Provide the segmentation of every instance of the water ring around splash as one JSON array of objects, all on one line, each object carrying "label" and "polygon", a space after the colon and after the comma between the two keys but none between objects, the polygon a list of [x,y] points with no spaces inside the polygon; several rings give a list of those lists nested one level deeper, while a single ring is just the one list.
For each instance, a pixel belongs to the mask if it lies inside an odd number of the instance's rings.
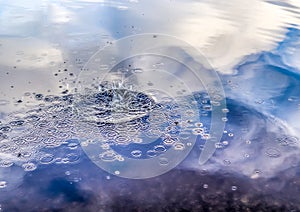
[{"label": "water ring around splash", "polygon": [[219,142],[224,130],[224,108],[226,108],[225,96],[222,85],[216,73],[199,51],[187,43],[177,38],[168,35],[140,34],[123,38],[113,42],[97,52],[91,57],[79,75],[77,80],[74,106],[79,116],[82,124],[99,126],[99,137],[84,137],[80,139],[81,145],[87,156],[98,166],[109,173],[122,177],[134,179],[140,179],[158,176],[172,169],[182,162],[192,149],[199,135],[193,133],[194,123],[200,123],[200,111],[198,103],[194,96],[195,92],[204,92],[209,95],[211,106],[211,125],[209,131],[209,136],[199,157],[199,164],[203,164],[212,156],[216,149],[215,144]]}]

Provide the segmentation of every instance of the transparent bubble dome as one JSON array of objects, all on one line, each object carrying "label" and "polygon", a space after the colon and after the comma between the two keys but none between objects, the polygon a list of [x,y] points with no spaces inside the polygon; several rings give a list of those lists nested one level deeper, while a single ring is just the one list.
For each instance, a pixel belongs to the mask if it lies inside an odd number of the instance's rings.
[{"label": "transparent bubble dome", "polygon": [[218,77],[204,57],[195,49],[186,43],[174,37],[163,35],[142,34],[124,38],[108,45],[92,56],[82,70],[78,77],[74,97],[74,108],[78,115],[80,122],[78,127],[87,129],[91,126],[96,126],[99,131],[90,136],[83,130],[81,144],[83,149],[92,161],[101,168],[112,174],[128,178],[147,178],[157,176],[170,170],[179,164],[187,156],[194,146],[198,135],[192,132],[196,123],[200,123],[200,117],[199,98],[196,99],[195,93],[208,93],[210,100],[209,110],[212,114],[210,134],[207,138],[208,144],[204,147],[200,163],[205,162],[213,153],[216,145],[223,133],[224,126],[222,109],[226,108],[224,94]]}]

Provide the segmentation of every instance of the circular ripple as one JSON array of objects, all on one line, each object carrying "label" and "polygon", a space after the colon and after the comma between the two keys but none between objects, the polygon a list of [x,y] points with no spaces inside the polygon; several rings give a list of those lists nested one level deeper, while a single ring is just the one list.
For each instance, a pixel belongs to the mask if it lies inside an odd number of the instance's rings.
[{"label": "circular ripple", "polygon": [[122,88],[107,88],[102,91],[97,93],[91,94],[87,94],[81,95],[81,99],[76,105],[79,109],[79,113],[86,121],[108,123],[119,123],[134,120],[141,117],[145,116],[149,112],[150,112],[155,105],[155,101],[150,97],[143,93]]}]

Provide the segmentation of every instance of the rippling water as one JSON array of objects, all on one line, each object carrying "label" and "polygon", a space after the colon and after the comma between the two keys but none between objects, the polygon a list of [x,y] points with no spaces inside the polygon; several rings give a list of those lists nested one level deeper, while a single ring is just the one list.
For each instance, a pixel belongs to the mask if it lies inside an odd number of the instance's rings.
[{"label": "rippling water", "polygon": [[[0,210],[5,211],[300,211],[300,168],[299,114],[300,104],[300,27],[300,4],[297,0],[283,1],[176,1],[101,1],[95,0],[25,1],[0,1]],[[196,80],[198,74],[192,75],[194,59],[184,45],[168,49],[154,42],[147,46],[148,41],[136,44],[118,43],[119,39],[129,36],[137,43],[141,33],[150,33],[152,38],[157,41],[164,35],[169,35],[199,50],[205,64],[199,64],[200,81]],[[128,53],[128,57],[135,52],[133,45],[138,49],[146,46],[146,51],[157,48],[166,55],[173,55],[184,58],[183,63],[175,58],[157,57],[146,55],[130,57],[120,61],[108,56]],[[207,151],[209,144],[213,144],[215,150],[209,160],[199,164],[199,156]],[[213,141],[214,125],[225,127],[219,141]],[[97,74],[118,62],[109,75]],[[219,114],[215,110],[226,101],[226,105]],[[221,124],[216,124],[213,117],[222,116]],[[105,46],[99,61],[96,52]],[[221,86],[219,90],[209,86],[219,82]],[[218,80],[210,77],[209,73],[218,73]],[[108,63],[99,66],[97,62],[108,59]],[[168,44],[174,44],[173,40],[166,40]],[[222,89],[226,98],[222,99]]]}]

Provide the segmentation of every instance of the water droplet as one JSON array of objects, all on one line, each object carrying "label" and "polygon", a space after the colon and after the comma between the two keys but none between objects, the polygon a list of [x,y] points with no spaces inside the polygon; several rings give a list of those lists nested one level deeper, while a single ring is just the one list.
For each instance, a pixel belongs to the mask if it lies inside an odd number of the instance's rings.
[{"label": "water droplet", "polygon": [[143,71],[143,69],[141,68],[134,68],[136,69],[132,69],[130,70],[134,73],[142,73]]},{"label": "water droplet", "polygon": [[222,141],[222,143],[225,147],[226,146],[230,143],[227,141]]},{"label": "water droplet", "polygon": [[203,127],[203,123],[199,122],[196,122],[195,125],[198,129],[199,128]]},{"label": "water droplet", "polygon": [[252,179],[256,179],[260,177],[261,173],[261,171],[256,169],[257,170],[254,170],[253,174],[251,176]]},{"label": "water droplet", "polygon": [[5,181],[0,181],[0,189],[7,187],[7,182]]},{"label": "water droplet", "polygon": [[224,113],[228,113],[229,111],[229,109],[225,108],[223,108],[222,111]]},{"label": "water droplet", "polygon": [[229,121],[228,120],[228,118],[226,117],[222,117],[222,121],[225,122]]},{"label": "water droplet", "polygon": [[203,134],[201,138],[205,140],[209,139],[210,138],[210,134]]},{"label": "water droplet", "polygon": [[222,143],[218,142],[219,143],[215,143],[216,150],[217,149],[222,149],[224,147]]},{"label": "water droplet", "polygon": [[244,156],[245,158],[249,158],[251,156],[249,154],[245,153]]},{"label": "water droplet", "polygon": [[204,111],[211,111],[212,110],[212,106],[207,104],[205,105],[202,106],[202,107]]},{"label": "water droplet", "polygon": [[189,142],[188,141],[187,146],[192,146],[192,144],[193,143]]}]

